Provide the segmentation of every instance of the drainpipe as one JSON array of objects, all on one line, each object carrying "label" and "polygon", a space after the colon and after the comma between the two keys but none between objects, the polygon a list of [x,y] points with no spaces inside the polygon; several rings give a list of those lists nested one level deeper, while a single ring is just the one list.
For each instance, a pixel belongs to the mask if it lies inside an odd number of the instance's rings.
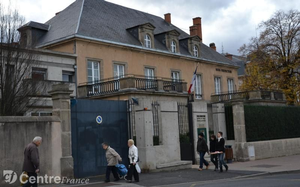
[{"label": "drainpipe", "polygon": [[75,99],[77,99],[78,92],[77,91],[78,87],[77,89],[77,81],[78,83],[77,78],[77,66],[76,63],[73,67],[75,71]]}]

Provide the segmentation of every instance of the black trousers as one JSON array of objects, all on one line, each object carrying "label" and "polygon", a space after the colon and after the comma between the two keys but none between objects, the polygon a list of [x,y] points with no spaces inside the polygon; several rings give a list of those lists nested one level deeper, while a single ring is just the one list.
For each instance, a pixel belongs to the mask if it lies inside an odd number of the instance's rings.
[{"label": "black trousers", "polygon": [[139,174],[136,169],[135,166],[136,165],[130,164],[128,169],[127,178],[126,176],[127,180],[132,180],[132,176],[133,176],[135,181],[138,182],[139,182]]},{"label": "black trousers", "polygon": [[114,166],[107,166],[106,169],[106,180],[109,181],[110,181],[110,176],[111,172],[112,172],[115,179],[119,179],[119,176],[117,172],[117,168]]},{"label": "black trousers", "polygon": [[[24,184],[23,187],[37,187],[38,186],[37,181],[37,174],[34,172],[28,172],[27,175],[28,175],[28,179],[27,183]],[[35,181],[34,179],[33,183],[28,182],[31,181],[29,179],[31,178],[35,178]]]},{"label": "black trousers", "polygon": [[211,162],[214,164],[216,169],[218,169],[218,155],[216,154],[211,154],[210,157]]}]

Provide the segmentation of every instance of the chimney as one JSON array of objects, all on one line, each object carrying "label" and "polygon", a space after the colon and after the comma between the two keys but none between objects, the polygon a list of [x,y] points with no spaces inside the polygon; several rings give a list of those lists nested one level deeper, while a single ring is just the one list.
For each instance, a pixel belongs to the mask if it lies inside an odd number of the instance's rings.
[{"label": "chimney", "polygon": [[228,53],[224,56],[231,60],[233,59],[233,55]]},{"label": "chimney", "polygon": [[165,21],[169,23],[170,25],[171,23],[171,14],[169,13],[167,13],[163,16],[165,17]]},{"label": "chimney", "polygon": [[215,51],[216,51],[216,47],[215,43],[211,43],[209,44],[210,48],[211,48]]},{"label": "chimney", "polygon": [[59,14],[61,11],[60,11],[56,13],[55,12],[55,16]]},{"label": "chimney", "polygon": [[190,35],[192,36],[196,36],[197,34],[197,27],[195,26],[190,26]]},{"label": "chimney", "polygon": [[201,18],[199,17],[195,17],[197,18],[193,18],[193,26],[190,27],[190,34],[191,36],[195,36],[196,35],[200,37],[200,38],[202,42],[202,33]]}]

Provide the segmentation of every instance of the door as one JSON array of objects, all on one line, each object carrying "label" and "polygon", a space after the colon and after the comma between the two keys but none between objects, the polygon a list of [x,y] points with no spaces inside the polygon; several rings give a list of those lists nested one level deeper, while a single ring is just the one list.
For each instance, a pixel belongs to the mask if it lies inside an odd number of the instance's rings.
[{"label": "door", "polygon": [[229,79],[227,80],[228,88],[228,92],[230,95],[229,94],[229,99],[232,99],[232,95],[231,95],[234,91],[234,83],[233,79]]},{"label": "door", "polygon": [[[125,74],[125,65],[119,64],[114,64],[114,79],[116,80],[120,80],[118,79],[124,78]],[[119,89],[120,87],[120,85],[119,81],[115,83],[115,89]]]},{"label": "door", "polygon": [[180,148],[181,160],[187,160],[195,162],[194,161],[194,144],[193,140],[194,140],[193,136],[193,132],[192,113],[192,106],[189,102],[189,104],[182,103],[178,103],[178,120],[179,130],[180,144]]},{"label": "door", "polygon": [[107,163],[105,153],[101,145],[104,141],[107,143],[118,152],[123,159],[123,164],[127,165],[128,149],[127,145],[128,135],[127,106],[127,102],[125,101],[88,100],[72,100],[71,113],[72,141],[72,153],[74,160],[74,174],[76,178],[79,178],[91,176],[95,176],[105,174]]},{"label": "door", "polygon": [[90,84],[92,85],[92,89],[89,92],[89,94],[93,94],[100,93],[100,62],[96,61],[88,61],[87,67],[88,77],[88,84]]},{"label": "door", "polygon": [[150,89],[154,87],[154,76],[155,78],[154,73],[154,69],[152,68],[145,68],[145,73],[144,71],[145,75],[146,80],[147,79],[145,83],[146,83],[145,86],[146,89]]}]

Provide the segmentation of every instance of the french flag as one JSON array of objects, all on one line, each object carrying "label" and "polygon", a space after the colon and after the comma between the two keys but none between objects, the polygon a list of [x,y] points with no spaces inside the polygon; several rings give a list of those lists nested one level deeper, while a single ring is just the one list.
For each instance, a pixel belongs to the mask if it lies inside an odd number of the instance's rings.
[{"label": "french flag", "polygon": [[197,66],[194,73],[191,83],[189,87],[188,94],[192,94],[190,93],[194,91],[194,86],[196,79],[197,75],[195,74],[197,74],[197,70],[198,66]]}]

